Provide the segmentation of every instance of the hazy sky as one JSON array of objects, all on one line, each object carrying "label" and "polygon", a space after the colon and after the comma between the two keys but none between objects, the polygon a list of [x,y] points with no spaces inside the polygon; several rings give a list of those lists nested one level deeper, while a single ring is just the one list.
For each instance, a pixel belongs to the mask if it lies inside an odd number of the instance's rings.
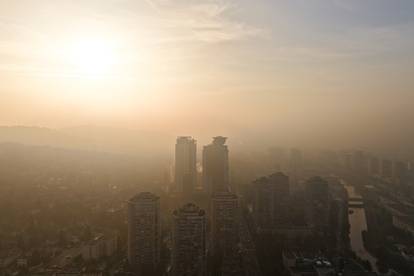
[{"label": "hazy sky", "polygon": [[0,124],[12,125],[17,124],[63,127],[81,125],[113,125],[137,128],[161,128],[186,134],[194,130],[210,130],[216,132],[242,132],[247,129],[260,135],[284,133],[293,136],[305,136],[319,133],[318,138],[348,133],[361,140],[369,140],[374,135],[386,135],[412,140],[413,127],[410,121],[414,116],[414,0],[262,0],[205,1],[197,0],[28,0],[0,1]]}]

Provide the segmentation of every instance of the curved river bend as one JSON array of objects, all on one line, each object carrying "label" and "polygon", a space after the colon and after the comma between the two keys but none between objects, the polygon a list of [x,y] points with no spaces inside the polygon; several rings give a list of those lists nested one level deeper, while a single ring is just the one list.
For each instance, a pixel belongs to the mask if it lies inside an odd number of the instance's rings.
[{"label": "curved river bend", "polygon": [[[364,208],[358,208],[350,207],[348,216],[350,227],[350,232],[349,236],[352,250],[362,259],[370,261],[372,267],[374,271],[377,271],[376,265],[377,259],[373,256],[365,249],[362,236],[362,231],[367,230],[367,224],[366,219],[365,212]],[[343,182],[348,194],[348,198],[362,198],[360,194],[357,192],[353,186]]]}]

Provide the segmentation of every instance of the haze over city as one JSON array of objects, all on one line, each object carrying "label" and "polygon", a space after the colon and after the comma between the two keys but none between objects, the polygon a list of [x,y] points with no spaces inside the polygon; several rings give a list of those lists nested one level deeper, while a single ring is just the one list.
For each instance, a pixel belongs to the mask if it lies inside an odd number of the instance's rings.
[{"label": "haze over city", "polygon": [[28,0],[0,1],[0,276],[410,276],[414,275],[414,124],[414,0]]},{"label": "haze over city", "polygon": [[116,127],[170,135],[197,134],[207,140],[213,132],[231,135],[239,141],[252,140],[270,145],[274,141],[291,145],[376,148],[391,150],[412,149],[411,142],[414,132],[410,124],[401,123],[414,116],[412,107],[414,82],[412,78],[414,63],[412,51],[414,44],[413,24],[414,4],[408,0],[349,1],[158,1],[1,1],[0,5],[0,92],[0,124],[5,125],[41,126],[60,129],[83,126]]}]

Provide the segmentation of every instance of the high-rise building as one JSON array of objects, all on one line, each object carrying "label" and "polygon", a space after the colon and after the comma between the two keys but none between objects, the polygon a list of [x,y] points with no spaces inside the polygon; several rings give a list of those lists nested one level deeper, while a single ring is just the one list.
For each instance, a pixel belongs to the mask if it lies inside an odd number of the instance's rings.
[{"label": "high-rise building", "polygon": [[294,148],[292,148],[290,154],[290,164],[293,170],[294,169],[301,169],[301,168],[303,165],[303,154],[301,150]]},{"label": "high-rise building", "polygon": [[284,149],[283,148],[275,147],[271,147],[268,152],[269,156],[269,162],[271,166],[272,170],[279,171],[287,171],[288,163],[288,158],[286,153]]},{"label": "high-rise building", "polygon": [[366,168],[365,155],[363,151],[362,150],[358,150],[353,153],[353,162],[352,166],[354,171],[360,173],[364,173],[366,172]]},{"label": "high-rise building", "polygon": [[206,216],[205,211],[201,209],[194,204],[188,203],[179,209],[175,210],[173,214],[172,249],[172,276],[200,276],[205,275],[206,265]]},{"label": "high-rise building", "polygon": [[393,161],[384,159],[383,161],[382,159],[382,169],[381,174],[382,172],[382,177],[390,179],[393,177],[393,169],[392,162]]},{"label": "high-rise building", "polygon": [[290,174],[291,178],[290,179],[292,186],[293,190],[298,190],[299,188],[299,183],[302,177],[303,168],[304,162],[303,158],[303,154],[301,150],[294,148],[290,150],[290,161],[289,159]]},{"label": "high-rise building", "polygon": [[406,162],[400,161],[396,161],[394,164],[394,175],[396,179],[400,180],[404,178],[407,175],[408,171],[408,165]]},{"label": "high-rise building", "polygon": [[161,231],[160,220],[160,204],[159,197],[151,193],[145,192],[137,195],[128,201],[128,259],[129,263],[139,275],[156,275],[159,268],[160,258]]},{"label": "high-rise building", "polygon": [[218,136],[213,138],[212,144],[204,146],[203,151],[203,181],[204,189],[211,194],[222,191],[227,191],[230,189],[229,184],[229,170],[228,149],[227,145],[225,145],[227,137]]},{"label": "high-rise building", "polygon": [[327,232],[329,224],[330,206],[330,195],[329,186],[328,182],[320,177],[313,177],[308,180],[306,184],[307,211],[308,218],[308,222],[313,229],[318,233],[323,234]]},{"label": "high-rise building", "polygon": [[195,187],[197,180],[196,155],[196,141],[191,137],[182,136],[177,138],[175,149],[175,187],[177,192],[185,194],[191,194]]},{"label": "high-rise building", "polygon": [[351,154],[347,153],[344,156],[344,164],[345,168],[347,171],[351,171],[352,169],[352,158]]},{"label": "high-rise building", "polygon": [[212,247],[212,252],[214,259],[214,269],[218,270],[220,275],[239,275],[240,269],[240,265],[237,247],[239,240],[239,219],[238,198],[235,194],[228,192],[221,192],[213,195],[212,200],[211,209],[212,237],[211,235]]},{"label": "high-rise building", "polygon": [[370,159],[370,174],[373,175],[379,175],[380,173],[380,163],[378,158],[373,156]]},{"label": "high-rise building", "polygon": [[212,200],[211,212],[213,252],[220,251],[233,250],[237,243],[238,239],[238,217],[239,219],[238,199],[237,195],[229,192],[221,192],[213,195]]},{"label": "high-rise building", "polygon": [[286,221],[288,214],[287,207],[290,193],[289,188],[289,177],[281,173],[276,173],[266,177],[260,178],[254,181],[253,186],[254,193],[253,206],[253,215],[257,226],[263,230],[268,230],[281,225]]}]

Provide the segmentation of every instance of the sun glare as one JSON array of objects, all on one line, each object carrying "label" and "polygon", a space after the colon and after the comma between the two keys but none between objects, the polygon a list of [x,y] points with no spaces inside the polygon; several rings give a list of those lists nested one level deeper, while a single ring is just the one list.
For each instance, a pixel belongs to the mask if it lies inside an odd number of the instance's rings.
[{"label": "sun glare", "polygon": [[114,44],[109,41],[102,39],[87,38],[75,41],[70,45],[69,50],[68,56],[70,64],[74,69],[77,74],[92,76],[96,76],[105,75],[111,74],[117,60],[117,55],[115,49]]},{"label": "sun glare", "polygon": [[95,112],[119,111],[128,109],[132,101],[145,103],[144,99],[148,94],[144,91],[153,85],[147,76],[151,57],[150,51],[143,52],[141,47],[134,46],[131,52],[125,37],[118,34],[108,34],[97,31],[89,33],[99,33],[94,35],[89,35],[85,32],[63,37],[59,40],[50,43],[51,48],[45,48],[59,64],[56,80],[60,90],[58,94],[65,102],[75,104],[83,109]]}]

